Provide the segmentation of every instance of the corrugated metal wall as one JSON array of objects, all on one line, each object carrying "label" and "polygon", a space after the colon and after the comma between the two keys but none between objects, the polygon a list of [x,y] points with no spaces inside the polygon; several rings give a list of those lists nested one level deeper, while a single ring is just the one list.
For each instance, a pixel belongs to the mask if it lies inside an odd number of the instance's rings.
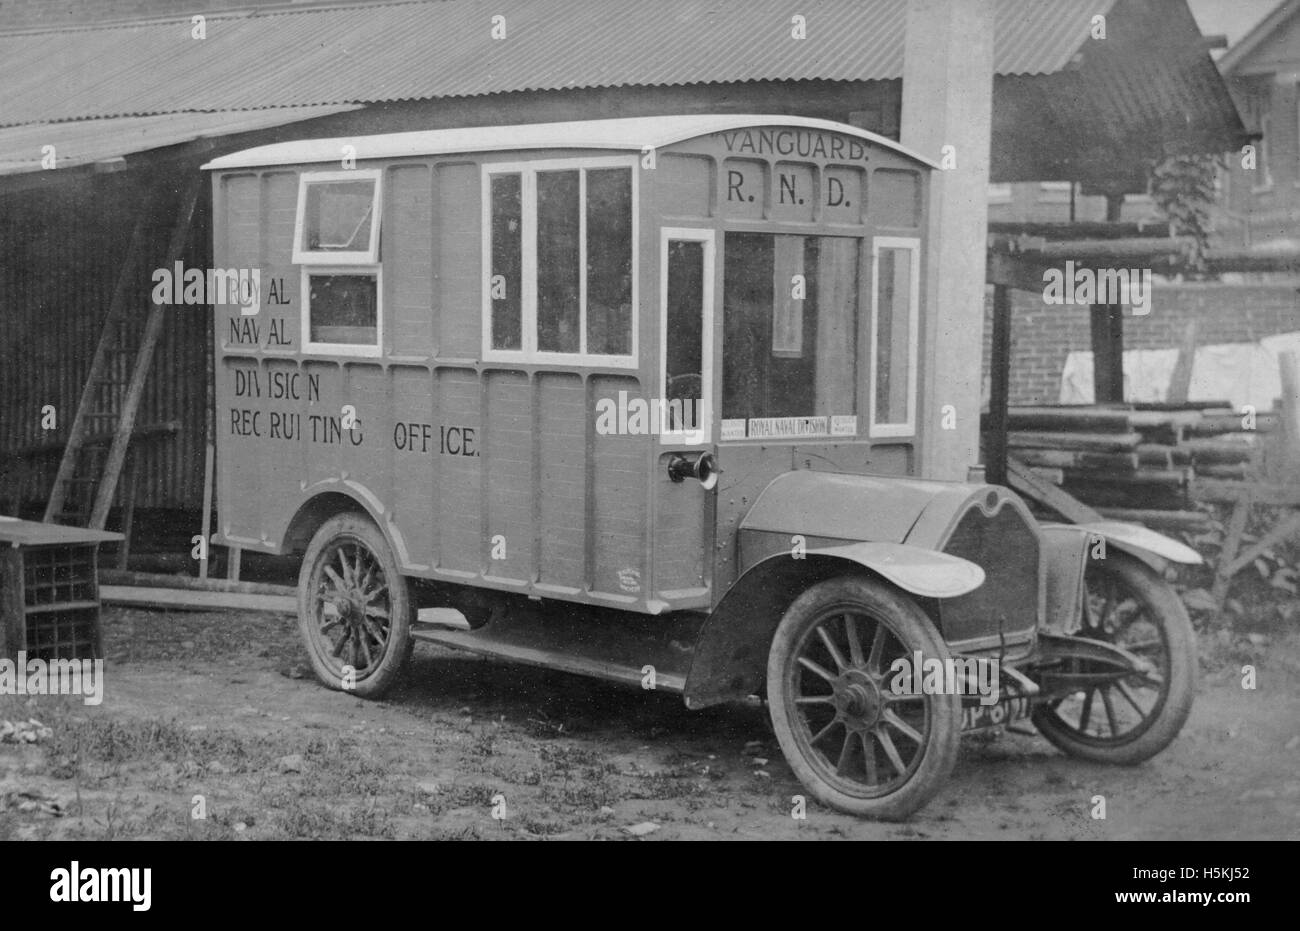
[{"label": "corrugated metal wall", "polygon": [[[181,184],[197,173],[197,165],[168,173],[161,164],[156,171],[131,171],[68,181],[0,195],[0,506],[12,508],[20,492],[28,509],[44,504],[58,465],[58,452],[33,455],[33,447],[66,442],[136,219],[148,208],[149,230],[143,257],[131,274],[130,311],[144,315],[149,311],[153,270],[164,265]],[[206,343],[211,311],[206,305],[169,308],[136,423],[138,428],[175,421],[180,429],[133,445],[140,467],[137,508],[202,508]],[[210,191],[204,183],[183,260],[186,267],[206,268],[210,263]],[[42,430],[42,409],[46,404],[56,407],[57,427]]]}]

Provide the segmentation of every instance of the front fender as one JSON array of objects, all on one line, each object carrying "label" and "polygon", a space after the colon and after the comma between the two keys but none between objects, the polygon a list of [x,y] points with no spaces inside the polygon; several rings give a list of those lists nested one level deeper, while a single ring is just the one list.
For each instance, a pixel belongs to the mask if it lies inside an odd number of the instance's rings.
[{"label": "front fender", "polygon": [[1203,560],[1196,551],[1176,540],[1137,524],[1115,521],[1098,521],[1077,525],[1083,529],[1102,536],[1108,543],[1159,571],[1164,569],[1162,560],[1189,565],[1201,564]]},{"label": "front fender", "polygon": [[762,688],[768,651],[775,630],[790,605],[809,585],[864,568],[913,594],[926,598],[955,597],[979,587],[985,578],[981,568],[968,560],[913,546],[881,542],[816,545],[808,548],[803,558],[793,558],[786,536],[783,549],[773,545],[731,586],[703,626],[698,637],[683,692],[688,707],[698,708],[724,701],[740,699]]},{"label": "front fender", "polygon": [[900,543],[880,542],[861,542],[808,549],[808,553],[835,557],[850,560],[878,574],[896,586],[914,595],[932,598],[950,598],[968,593],[983,584],[985,577],[983,569],[971,561],[945,553]]}]

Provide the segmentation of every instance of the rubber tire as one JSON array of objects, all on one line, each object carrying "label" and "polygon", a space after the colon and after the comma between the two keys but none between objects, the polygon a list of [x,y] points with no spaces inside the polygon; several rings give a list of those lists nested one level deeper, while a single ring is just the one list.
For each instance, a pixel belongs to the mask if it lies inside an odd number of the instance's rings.
[{"label": "rubber tire", "polygon": [[[314,535],[304,557],[299,575],[298,594],[299,629],[316,677],[326,687],[371,699],[381,697],[400,679],[413,651],[414,641],[411,635],[412,602],[407,579],[401,575],[382,532],[368,517],[355,513],[343,513],[327,520]],[[389,586],[391,629],[386,651],[377,668],[356,680],[354,687],[345,689],[341,677],[333,671],[318,653],[313,633],[310,606],[310,588],[313,571],[325,548],[339,537],[349,537],[364,544],[379,562]]]},{"label": "rubber tire", "polygon": [[785,672],[793,651],[808,628],[834,606],[859,604],[868,613],[895,618],[914,640],[907,644],[909,656],[913,648],[946,662],[950,655],[946,644],[926,614],[904,593],[866,577],[849,576],[826,580],[807,589],[792,604],[777,627],[769,654],[766,680],[769,711],[774,731],[788,764],[803,785],[821,803],[841,812],[861,817],[891,821],[903,820],[927,804],[946,782],[955,765],[961,737],[961,697],[957,695],[930,695],[931,728],[920,766],[907,782],[889,795],[873,798],[856,798],[825,782],[802,756],[785,705]]},{"label": "rubber tire", "polygon": [[1186,610],[1174,589],[1149,566],[1132,556],[1112,551],[1105,560],[1106,571],[1113,572],[1132,593],[1144,603],[1151,620],[1163,629],[1169,648],[1169,690],[1155,720],[1141,734],[1110,747],[1101,747],[1081,742],[1068,732],[1061,730],[1049,709],[1042,705],[1034,709],[1031,719],[1043,737],[1070,756],[1095,762],[1116,765],[1134,765],[1144,762],[1164,750],[1177,736],[1189,716],[1195,696],[1198,664],[1195,634]]}]

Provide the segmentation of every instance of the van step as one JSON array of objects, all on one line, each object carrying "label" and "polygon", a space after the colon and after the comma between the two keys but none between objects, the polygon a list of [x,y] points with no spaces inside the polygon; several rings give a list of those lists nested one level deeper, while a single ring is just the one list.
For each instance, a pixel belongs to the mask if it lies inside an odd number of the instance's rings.
[{"label": "van step", "polygon": [[410,635],[417,640],[515,662],[604,679],[644,688],[650,680],[647,666],[653,667],[653,689],[676,694],[683,694],[693,653],[691,649],[703,620],[700,616],[658,617],[613,613],[606,616],[567,616],[523,610],[503,614],[477,630],[460,630],[441,625],[414,624]]}]

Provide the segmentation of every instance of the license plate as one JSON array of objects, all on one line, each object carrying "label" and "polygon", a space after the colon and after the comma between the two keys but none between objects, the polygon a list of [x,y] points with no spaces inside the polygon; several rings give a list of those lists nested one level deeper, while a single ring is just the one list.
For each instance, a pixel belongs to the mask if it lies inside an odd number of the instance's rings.
[{"label": "license plate", "polygon": [[1030,699],[1022,696],[1003,699],[996,703],[988,705],[978,704],[965,705],[962,709],[962,732],[978,730],[1005,725],[1028,718],[1030,713]]}]

